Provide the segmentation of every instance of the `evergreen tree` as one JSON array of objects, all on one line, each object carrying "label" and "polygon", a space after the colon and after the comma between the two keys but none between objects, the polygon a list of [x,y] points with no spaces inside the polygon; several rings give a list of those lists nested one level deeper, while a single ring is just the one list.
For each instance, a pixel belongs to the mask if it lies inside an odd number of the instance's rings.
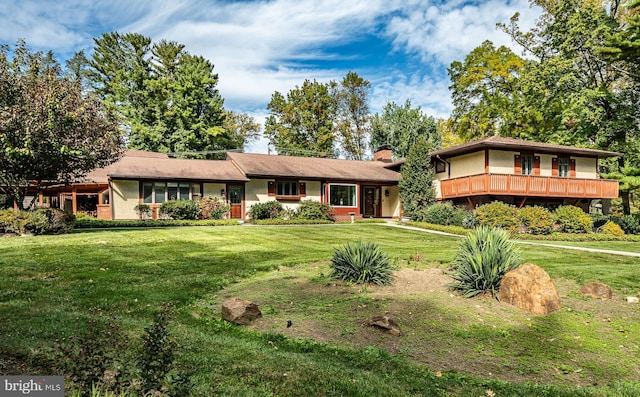
[{"label": "evergreen tree", "polygon": [[415,219],[419,214],[424,209],[435,202],[435,191],[433,186],[434,170],[430,163],[430,158],[428,153],[434,149],[427,140],[426,136],[419,136],[414,144],[410,148],[404,164],[401,169],[401,177],[399,183],[399,192],[402,205],[403,215]]}]

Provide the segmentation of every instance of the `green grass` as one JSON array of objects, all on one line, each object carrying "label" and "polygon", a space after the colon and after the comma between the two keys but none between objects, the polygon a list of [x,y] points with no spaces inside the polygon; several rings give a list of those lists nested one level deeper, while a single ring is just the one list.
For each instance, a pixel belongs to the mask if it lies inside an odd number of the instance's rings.
[{"label": "green grass", "polygon": [[[283,265],[304,268],[307,264],[330,260],[334,247],[360,239],[374,242],[402,264],[419,254],[426,262],[447,264],[453,259],[459,238],[368,224],[319,226],[244,226],[88,231],[61,236],[17,237],[0,239],[0,373],[23,373],[25,368],[41,368],[38,358],[56,349],[56,341],[76,334],[96,308],[114,316],[130,342],[137,340],[163,302],[173,301],[178,311],[171,330],[181,348],[178,359],[185,366],[195,369],[196,390],[204,395],[255,396],[287,396],[310,395],[336,396],[385,395],[391,396],[444,395],[479,396],[491,390],[499,396],[621,396],[640,394],[640,385],[636,383],[618,383],[599,389],[579,389],[569,386],[502,382],[486,378],[484,374],[445,373],[441,376],[401,355],[392,355],[378,348],[350,349],[343,345],[288,338],[276,333],[259,333],[230,325],[217,319],[219,307],[210,307],[210,315],[195,317],[192,312],[226,286],[240,282],[249,282]],[[527,247],[523,249],[523,260],[543,266],[553,276],[585,281],[600,280],[619,290],[631,291],[637,287],[637,258],[616,257],[545,248]],[[517,338],[523,371],[527,372],[526,350],[532,350],[549,361],[548,347],[540,347],[540,336],[552,333],[558,322],[569,321],[561,327],[576,327],[583,317],[573,318],[560,314],[535,320],[540,332],[510,330],[494,331],[459,323],[462,313],[450,316],[437,325],[442,333],[456,332],[479,351],[494,343],[496,354],[509,356],[512,342],[495,343],[505,331]],[[354,297],[327,296],[305,300],[307,313],[324,309],[347,336],[355,331],[346,314],[335,311],[352,307]],[[630,346],[638,346],[637,327],[628,334]],[[560,354],[573,341],[565,341],[550,354]],[[639,354],[635,349],[629,358],[620,358],[624,367]],[[127,350],[121,356],[133,360],[136,352]],[[266,305],[265,314],[283,309]],[[586,342],[585,350],[599,348]],[[328,301],[337,306],[327,311]],[[279,291],[285,299],[287,289]]]}]

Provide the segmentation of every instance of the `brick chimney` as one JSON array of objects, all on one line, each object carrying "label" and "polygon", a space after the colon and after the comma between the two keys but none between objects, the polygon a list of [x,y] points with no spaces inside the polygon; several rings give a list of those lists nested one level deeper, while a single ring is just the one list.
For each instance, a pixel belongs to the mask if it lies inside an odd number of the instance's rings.
[{"label": "brick chimney", "polygon": [[388,163],[392,162],[392,150],[388,149],[380,149],[374,153],[374,161],[377,161],[388,162]]}]

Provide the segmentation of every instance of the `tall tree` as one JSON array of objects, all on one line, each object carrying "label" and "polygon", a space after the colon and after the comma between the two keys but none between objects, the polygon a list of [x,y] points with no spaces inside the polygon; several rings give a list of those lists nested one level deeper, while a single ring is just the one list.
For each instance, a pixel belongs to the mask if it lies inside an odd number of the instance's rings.
[{"label": "tall tree", "polygon": [[336,128],[340,145],[343,153],[347,158],[357,160],[363,160],[368,149],[370,130],[370,121],[369,98],[370,82],[364,79],[354,72],[350,70],[340,83],[332,82],[330,84],[333,95],[336,101]]},{"label": "tall tree", "polygon": [[252,117],[246,113],[240,113],[232,111],[224,111],[224,117],[223,128],[234,137],[238,137],[242,142],[242,144],[247,144],[256,140],[260,137],[261,125]]},{"label": "tall tree", "polygon": [[36,194],[52,184],[69,184],[78,180],[95,168],[105,166],[117,160],[121,153],[121,137],[115,119],[108,110],[103,108],[97,99],[83,92],[80,82],[64,77],[53,54],[31,53],[24,42],[19,42],[11,55],[7,46],[1,47],[0,55],[0,190],[22,208],[25,195],[29,189],[34,190]]},{"label": "tall tree", "polygon": [[387,102],[383,110],[382,114],[376,114],[372,117],[371,126],[371,146],[374,151],[380,147],[389,147],[392,151],[395,158],[402,158],[407,156],[410,149],[420,136],[424,137],[431,148],[437,149],[442,147],[442,137],[437,127],[437,124],[434,118],[426,115],[422,111],[420,107],[414,108],[411,107],[411,103],[408,99],[402,107],[392,102]]},{"label": "tall tree", "polygon": [[426,154],[435,149],[424,135],[419,135],[416,140],[409,150],[406,160],[401,169],[401,177],[399,183],[399,193],[402,204],[403,215],[415,219],[419,216],[420,212],[427,207],[435,202],[435,191],[433,187],[433,183],[434,171],[430,164],[430,157]]},{"label": "tall tree", "polygon": [[92,87],[108,107],[117,112],[122,128],[127,132],[128,146],[131,148],[162,152],[197,153],[239,148],[244,144],[244,139],[223,128],[225,117],[222,99],[217,89],[218,75],[214,73],[214,65],[203,57],[190,54],[185,50],[185,46],[176,42],[163,40],[154,44],[147,37],[134,33],[122,34],[113,31],[95,39],[95,46],[86,75]]},{"label": "tall tree", "polygon": [[505,136],[514,134],[513,113],[518,97],[517,80],[525,62],[509,49],[503,46],[496,49],[491,41],[485,41],[466,56],[464,62],[454,61],[448,70],[452,83],[450,87],[454,108],[451,117],[451,126],[457,135],[468,140],[497,135]]},{"label": "tall tree", "polygon": [[335,155],[334,144],[335,137],[334,124],[336,101],[330,94],[328,85],[314,81],[305,80],[301,88],[297,86],[288,93],[286,98],[276,90],[267,106],[271,113],[266,120],[264,134],[279,154],[308,156],[321,155]]}]

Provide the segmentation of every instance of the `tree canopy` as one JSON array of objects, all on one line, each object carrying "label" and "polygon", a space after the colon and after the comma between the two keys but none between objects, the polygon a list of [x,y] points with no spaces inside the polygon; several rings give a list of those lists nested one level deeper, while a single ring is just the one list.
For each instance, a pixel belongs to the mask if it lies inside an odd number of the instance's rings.
[{"label": "tree canopy", "polygon": [[32,53],[23,42],[19,42],[11,53],[6,45],[0,49],[0,189],[21,208],[28,189],[38,192],[53,184],[69,184],[80,179],[93,169],[106,166],[118,159],[121,153],[121,137],[115,118],[95,97],[84,92],[79,81],[65,77],[52,54]]},{"label": "tree canopy", "polygon": [[279,154],[307,156],[334,156],[335,130],[334,124],[336,112],[336,102],[329,89],[329,85],[315,81],[305,80],[302,86],[290,90],[286,97],[276,91],[273,95],[267,107],[271,113],[265,121],[265,135]]},{"label": "tree canopy", "polygon": [[82,76],[107,107],[118,114],[121,126],[126,133],[128,148],[159,152],[182,153],[208,153],[214,151],[241,148],[249,140],[254,138],[253,134],[243,135],[237,130],[224,129],[225,121],[228,115],[223,108],[223,100],[217,89],[218,77],[211,62],[201,56],[193,55],[185,50],[185,46],[176,42],[164,40],[154,43],[148,37],[135,33],[121,34],[113,31],[93,40],[95,45],[91,58],[82,62],[83,54],[79,53],[71,60],[70,68],[76,76]]},{"label": "tree canopy", "polygon": [[338,136],[338,141],[345,157],[350,159],[363,160],[366,154],[369,145],[370,125],[369,93],[370,87],[370,82],[364,79],[354,72],[350,70],[340,83],[332,82],[330,84],[336,103],[336,128]]},{"label": "tree canopy", "polygon": [[438,129],[436,121],[433,117],[428,116],[423,113],[420,107],[412,108],[411,103],[408,99],[404,105],[400,106],[393,102],[387,102],[381,114],[376,114],[372,117],[371,124],[371,146],[374,151],[380,147],[387,147],[391,149],[395,158],[402,158],[407,156],[411,147],[416,143],[419,137],[424,137],[428,145],[434,150],[442,147],[442,137]]},{"label": "tree canopy", "polygon": [[425,135],[420,135],[416,138],[416,142],[410,147],[406,160],[401,169],[401,177],[399,183],[399,193],[402,204],[403,214],[411,218],[415,218],[420,212],[435,202],[435,192],[433,186],[434,171],[430,163],[430,156],[425,155],[434,149]]}]

